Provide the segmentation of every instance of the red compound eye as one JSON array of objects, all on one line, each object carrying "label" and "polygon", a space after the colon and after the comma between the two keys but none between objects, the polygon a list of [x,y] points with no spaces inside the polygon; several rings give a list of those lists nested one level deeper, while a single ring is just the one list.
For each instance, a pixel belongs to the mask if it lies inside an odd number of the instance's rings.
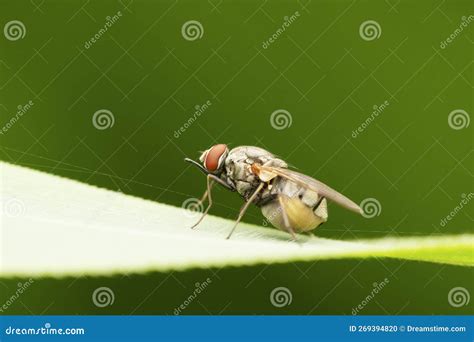
[{"label": "red compound eye", "polygon": [[227,150],[227,146],[224,144],[217,144],[219,145],[215,145],[210,149],[205,157],[204,164],[204,166],[207,170],[212,172],[217,170],[219,167],[219,162],[221,157]]}]

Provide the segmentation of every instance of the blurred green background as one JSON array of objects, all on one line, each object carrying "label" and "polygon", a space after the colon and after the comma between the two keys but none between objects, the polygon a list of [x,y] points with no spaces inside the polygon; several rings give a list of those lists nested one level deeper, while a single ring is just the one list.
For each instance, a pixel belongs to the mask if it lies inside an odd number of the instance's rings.
[{"label": "blurred green background", "polygon": [[[468,124],[473,107],[472,1],[244,1],[0,1],[1,27],[5,29],[0,39],[0,124],[5,128],[18,109],[31,101],[34,105],[1,135],[0,159],[141,197],[179,206],[190,197],[200,197],[205,187],[204,177],[182,161],[185,156],[198,159],[199,152],[216,143],[259,146],[274,152],[302,172],[327,183],[357,202],[374,197],[380,204],[377,217],[363,218],[331,205],[329,221],[315,232],[318,236],[339,239],[448,234],[472,232],[472,202],[444,225],[440,222],[472,191],[473,139],[472,125]],[[359,314],[464,314],[472,312],[472,304],[456,309],[447,303],[448,290],[459,285],[474,293],[472,269],[394,260],[368,260],[364,261],[329,261],[164,274],[134,275],[113,278],[39,279],[6,313],[170,314],[192,291],[195,282],[213,278],[212,288],[186,309],[183,314],[348,314],[371,292],[373,283],[388,278],[391,283]],[[221,189],[215,191],[213,214],[234,219],[242,203],[240,197]],[[95,307],[89,298],[97,286],[113,287],[116,297],[115,305],[102,309]],[[293,303],[285,308],[273,308],[268,298],[272,289],[282,285],[292,290]],[[94,112],[108,110],[114,121],[113,126],[98,130],[93,123]],[[285,110],[292,124],[274,129],[270,115],[278,110]],[[0,280],[1,299],[8,298],[22,279]],[[22,22],[24,36],[17,39],[5,30],[13,19]],[[200,22],[198,37],[183,35],[182,26],[190,20]],[[208,100],[212,104],[181,134],[175,134]],[[263,218],[258,209],[252,207],[243,220],[261,225]],[[375,21],[375,37],[359,28],[368,20]],[[377,117],[372,114],[375,105],[388,104]],[[370,117],[374,118],[361,133],[352,134]]]}]

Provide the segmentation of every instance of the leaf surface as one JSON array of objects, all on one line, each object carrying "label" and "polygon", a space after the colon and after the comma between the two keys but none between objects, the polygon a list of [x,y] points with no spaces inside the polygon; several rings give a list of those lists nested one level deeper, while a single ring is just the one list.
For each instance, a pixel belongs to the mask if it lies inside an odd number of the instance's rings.
[{"label": "leaf surface", "polygon": [[299,235],[299,243],[291,242],[289,235],[276,229],[241,223],[230,240],[224,240],[234,221],[209,215],[195,230],[188,228],[199,218],[198,213],[191,213],[187,210],[99,188],[61,177],[5,163],[0,163],[1,180],[0,189],[0,200],[3,208],[1,223],[1,262],[0,277],[23,276],[49,276],[58,277],[76,275],[108,275],[116,273],[130,273],[250,265],[261,263],[285,263],[289,262],[333,259],[387,257],[466,266],[474,266],[474,236],[470,234],[451,236],[403,237],[350,241],[341,241]]}]

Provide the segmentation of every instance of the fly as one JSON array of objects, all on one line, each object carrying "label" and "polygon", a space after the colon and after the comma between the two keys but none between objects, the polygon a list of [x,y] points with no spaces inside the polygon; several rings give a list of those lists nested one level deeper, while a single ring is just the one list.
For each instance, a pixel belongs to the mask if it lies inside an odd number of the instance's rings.
[{"label": "fly", "polygon": [[290,234],[296,239],[295,233],[309,232],[328,220],[327,199],[355,213],[362,214],[362,209],[355,203],[340,193],[321,182],[304,174],[288,169],[288,164],[271,153],[261,148],[252,146],[240,146],[229,150],[226,144],[217,144],[202,153],[199,159],[201,163],[185,157],[185,160],[199,168],[207,177],[207,188],[200,201],[202,203],[207,199],[208,205],[198,221],[190,228],[195,228],[204,218],[212,206],[212,197],[211,192],[213,185],[217,183],[232,191],[239,193],[244,198],[245,202],[232,229],[227,237],[229,239],[251,203],[261,208],[262,213],[273,226]]}]

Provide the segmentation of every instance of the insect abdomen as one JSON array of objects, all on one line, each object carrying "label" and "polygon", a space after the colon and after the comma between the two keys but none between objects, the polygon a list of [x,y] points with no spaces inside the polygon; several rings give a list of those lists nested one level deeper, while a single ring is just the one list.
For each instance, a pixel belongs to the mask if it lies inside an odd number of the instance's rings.
[{"label": "insect abdomen", "polygon": [[[295,232],[306,232],[314,229],[327,220],[326,200],[324,198],[317,209],[308,206],[298,198],[292,198],[285,196],[281,196],[281,206],[279,201],[277,198],[261,207],[262,213],[271,224],[280,230],[287,231],[285,224],[285,220],[283,215],[287,215],[290,226]],[[318,212],[321,216],[317,215]]]}]

